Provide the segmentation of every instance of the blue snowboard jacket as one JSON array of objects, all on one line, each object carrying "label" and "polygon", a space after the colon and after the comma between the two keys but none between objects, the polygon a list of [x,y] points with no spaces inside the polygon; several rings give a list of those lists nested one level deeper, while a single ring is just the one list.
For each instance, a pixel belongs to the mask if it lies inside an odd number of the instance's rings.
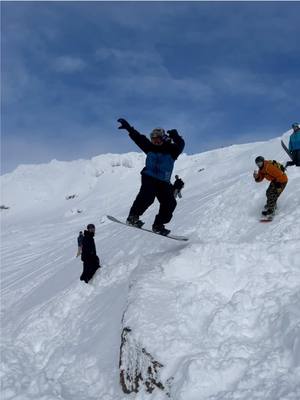
[{"label": "blue snowboard jacket", "polygon": [[289,150],[292,151],[300,150],[300,129],[296,130],[298,131],[292,133],[289,140]]},{"label": "blue snowboard jacket", "polygon": [[133,128],[129,133],[129,135],[134,142],[139,146],[141,150],[147,154],[146,160],[146,164],[141,173],[165,182],[169,183],[170,181],[175,161],[184,149],[185,143],[182,137],[177,133],[172,133],[172,140],[166,141],[160,146],[153,144],[146,136],[141,134]]}]

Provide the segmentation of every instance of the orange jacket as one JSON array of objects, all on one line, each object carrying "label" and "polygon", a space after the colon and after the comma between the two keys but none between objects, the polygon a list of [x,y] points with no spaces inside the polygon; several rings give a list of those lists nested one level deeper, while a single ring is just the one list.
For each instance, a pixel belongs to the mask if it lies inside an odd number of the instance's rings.
[{"label": "orange jacket", "polygon": [[284,184],[285,183],[287,183],[288,179],[287,175],[270,160],[265,160],[264,163],[263,167],[259,169],[257,177],[255,179],[256,183],[261,181],[265,178],[270,181],[272,181]]}]

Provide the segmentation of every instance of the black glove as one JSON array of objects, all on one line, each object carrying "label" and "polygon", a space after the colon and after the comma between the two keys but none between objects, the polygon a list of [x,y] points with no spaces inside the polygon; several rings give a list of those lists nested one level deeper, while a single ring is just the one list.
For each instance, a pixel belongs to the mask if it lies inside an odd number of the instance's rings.
[{"label": "black glove", "polygon": [[125,119],[121,118],[119,120],[118,118],[118,122],[122,125],[121,126],[117,128],[120,129],[124,129],[128,131],[128,132],[133,129],[132,128],[131,126]]},{"label": "black glove", "polygon": [[168,130],[167,132],[170,138],[172,139],[176,136],[178,136],[178,133],[176,129],[170,129],[172,130]]},{"label": "black glove", "polygon": [[170,135],[164,134],[162,138],[162,140],[166,143],[171,142],[171,138],[168,136]]}]

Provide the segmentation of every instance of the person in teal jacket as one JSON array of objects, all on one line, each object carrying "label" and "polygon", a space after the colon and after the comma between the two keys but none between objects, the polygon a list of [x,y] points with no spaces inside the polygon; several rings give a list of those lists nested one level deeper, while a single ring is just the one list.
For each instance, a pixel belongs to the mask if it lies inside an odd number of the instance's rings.
[{"label": "person in teal jacket", "polygon": [[300,166],[300,124],[298,123],[294,123],[292,124],[293,132],[290,137],[289,142],[289,150],[292,156],[293,161],[291,161],[287,162],[286,166],[291,166],[293,165]]},{"label": "person in teal jacket", "polygon": [[157,198],[160,204],[159,211],[155,218],[152,228],[153,232],[165,235],[167,235],[171,232],[163,225],[170,222],[177,203],[174,197],[173,187],[170,181],[175,161],[182,152],[185,144],[184,140],[178,133],[176,129],[172,129],[165,132],[164,128],[157,128],[153,129],[150,135],[150,141],[146,136],[141,134],[124,119],[121,118],[117,120],[121,125],[118,129],[125,129],[129,134],[129,136],[135,143],[146,155],[146,161],[145,166],[141,172],[142,178],[142,182],[140,190],[131,208],[126,223],[141,228],[144,223],[139,218]]}]

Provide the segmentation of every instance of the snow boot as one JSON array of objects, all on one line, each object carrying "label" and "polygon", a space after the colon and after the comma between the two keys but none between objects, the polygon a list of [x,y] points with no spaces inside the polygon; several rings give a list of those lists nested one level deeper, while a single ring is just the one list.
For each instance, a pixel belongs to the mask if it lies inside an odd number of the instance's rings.
[{"label": "snow boot", "polygon": [[264,216],[273,216],[274,212],[275,211],[271,209],[267,209],[261,212],[263,213],[260,213]]},{"label": "snow boot", "polygon": [[157,233],[164,236],[167,236],[171,231],[165,228],[164,225],[160,225],[154,224],[152,226],[152,231],[155,233]]},{"label": "snow boot", "polygon": [[133,215],[129,215],[126,221],[126,224],[129,225],[136,226],[134,227],[141,228],[144,224],[144,222],[140,220],[139,221],[139,216]]}]

